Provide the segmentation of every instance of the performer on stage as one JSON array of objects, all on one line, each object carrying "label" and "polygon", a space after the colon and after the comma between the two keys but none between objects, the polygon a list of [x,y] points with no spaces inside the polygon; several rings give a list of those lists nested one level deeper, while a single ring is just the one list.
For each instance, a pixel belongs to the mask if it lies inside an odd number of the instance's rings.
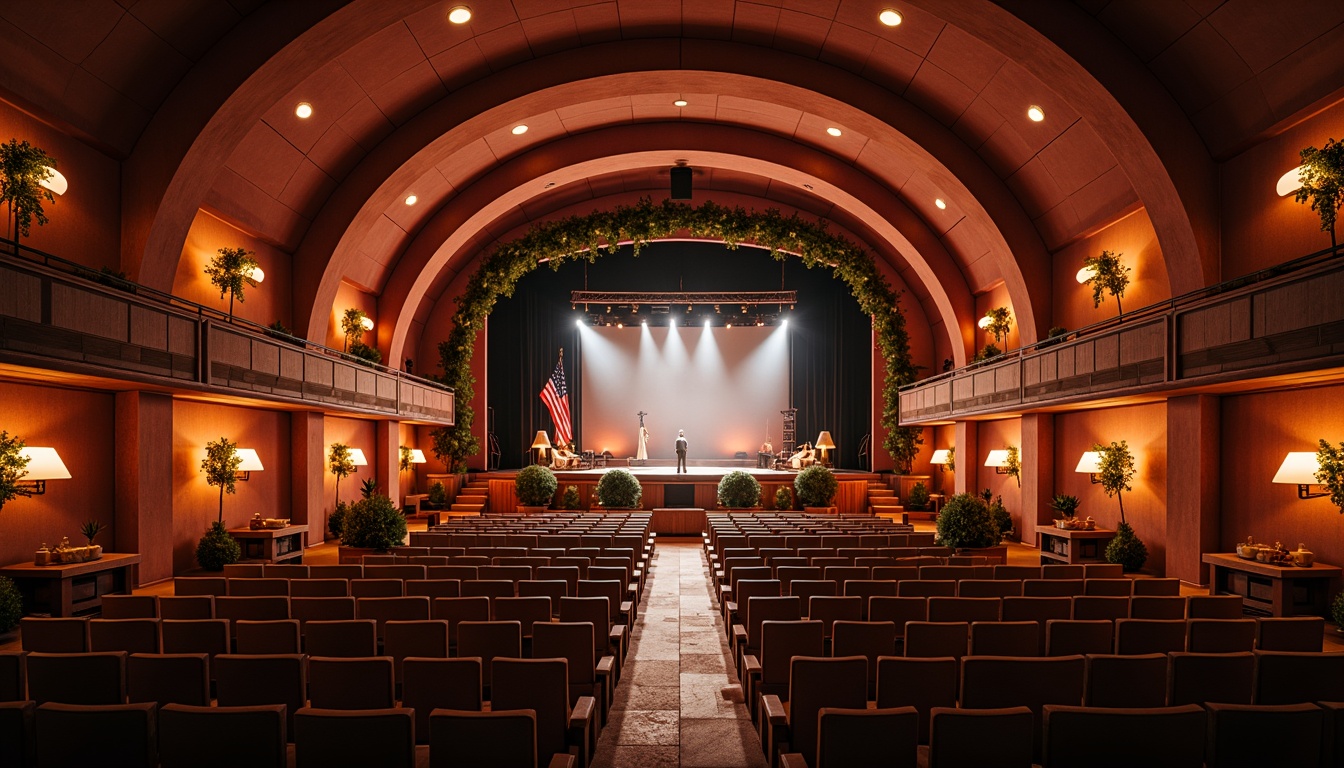
[{"label": "performer on stage", "polygon": [[637,439],[637,452],[636,459],[640,461],[647,461],[648,457],[647,452],[647,444],[649,440],[649,434],[644,424],[644,416],[648,414],[641,410],[637,415],[639,418],[639,431]]},{"label": "performer on stage", "polygon": [[679,430],[677,439],[675,443],[675,448],[678,464],[677,473],[686,473],[686,457],[688,446],[688,442],[685,437],[684,430]]}]

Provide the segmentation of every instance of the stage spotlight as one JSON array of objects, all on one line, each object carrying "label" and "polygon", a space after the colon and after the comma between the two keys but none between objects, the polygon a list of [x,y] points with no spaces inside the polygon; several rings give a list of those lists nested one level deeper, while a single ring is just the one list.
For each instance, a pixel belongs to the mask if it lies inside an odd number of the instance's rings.
[{"label": "stage spotlight", "polygon": [[704,322],[704,326],[707,328],[711,327],[711,320],[707,318],[706,318]]},{"label": "stage spotlight", "polygon": [[641,320],[641,326],[646,327],[648,326],[647,320]]},{"label": "stage spotlight", "polygon": [[669,318],[669,327],[671,328],[675,328],[677,324],[675,318]]},{"label": "stage spotlight", "polygon": [[606,308],[606,312],[609,314],[611,313],[612,309],[612,308],[609,304]]},{"label": "stage spotlight", "polygon": [[688,304],[686,312],[689,314],[692,312],[693,306],[694,305]]},{"label": "stage spotlight", "polygon": [[781,327],[787,328],[788,324],[788,320],[786,317],[781,323]]},{"label": "stage spotlight", "polygon": [[720,313],[720,306],[717,304],[714,305],[714,310],[716,314]]},{"label": "stage spotlight", "polygon": [[624,327],[622,322],[618,322],[616,326],[619,329],[623,329],[623,327]]},{"label": "stage spotlight", "polygon": [[747,311],[747,307],[744,303],[741,308],[741,312],[742,314],[746,314],[748,310]]},{"label": "stage spotlight", "polygon": [[577,327],[581,328],[585,325],[584,324],[582,319],[576,319],[575,323]]},{"label": "stage spotlight", "polygon": [[726,323],[726,328],[731,329],[733,326],[731,321],[730,321]]}]

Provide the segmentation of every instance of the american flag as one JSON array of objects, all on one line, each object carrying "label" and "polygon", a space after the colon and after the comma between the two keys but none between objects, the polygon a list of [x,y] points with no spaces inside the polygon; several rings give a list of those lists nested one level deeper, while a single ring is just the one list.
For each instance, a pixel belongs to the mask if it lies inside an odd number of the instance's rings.
[{"label": "american flag", "polygon": [[553,372],[541,391],[540,397],[547,406],[555,426],[555,435],[558,442],[569,444],[572,440],[571,421],[568,394],[563,366],[563,349],[560,354]]}]

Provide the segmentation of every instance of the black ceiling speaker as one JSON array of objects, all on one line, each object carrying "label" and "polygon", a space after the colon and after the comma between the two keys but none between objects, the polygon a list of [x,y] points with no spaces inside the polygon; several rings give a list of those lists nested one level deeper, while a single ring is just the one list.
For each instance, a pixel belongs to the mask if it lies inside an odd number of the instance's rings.
[{"label": "black ceiling speaker", "polygon": [[670,199],[675,200],[692,200],[692,168],[685,166],[676,166],[670,169],[671,189]]}]

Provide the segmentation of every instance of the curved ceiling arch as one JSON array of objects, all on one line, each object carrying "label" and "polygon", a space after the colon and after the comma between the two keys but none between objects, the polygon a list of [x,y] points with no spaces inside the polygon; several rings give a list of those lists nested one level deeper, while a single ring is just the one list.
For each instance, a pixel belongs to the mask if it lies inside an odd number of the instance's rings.
[{"label": "curved ceiling arch", "polygon": [[[878,182],[828,155],[780,138],[728,126],[639,124],[594,131],[551,143],[509,161],[456,196],[433,216],[407,247],[384,288],[378,306],[384,330],[391,315],[393,330],[378,340],[394,359],[403,352],[412,322],[440,272],[461,249],[506,212],[544,193],[544,183],[553,182],[559,186],[599,173],[671,165],[673,159],[686,159],[693,167],[730,169],[778,180],[796,187],[811,184],[816,194],[866,224],[891,249],[902,255],[919,285],[931,298],[956,357],[964,359],[965,351],[960,327],[973,318],[973,299],[961,273],[940,240],[906,205]],[[320,282],[327,288],[318,295],[309,323],[310,337],[323,337],[344,265],[333,258]],[[776,159],[785,148],[797,167],[780,164]],[[735,154],[722,152],[724,145],[741,147]]]}]

